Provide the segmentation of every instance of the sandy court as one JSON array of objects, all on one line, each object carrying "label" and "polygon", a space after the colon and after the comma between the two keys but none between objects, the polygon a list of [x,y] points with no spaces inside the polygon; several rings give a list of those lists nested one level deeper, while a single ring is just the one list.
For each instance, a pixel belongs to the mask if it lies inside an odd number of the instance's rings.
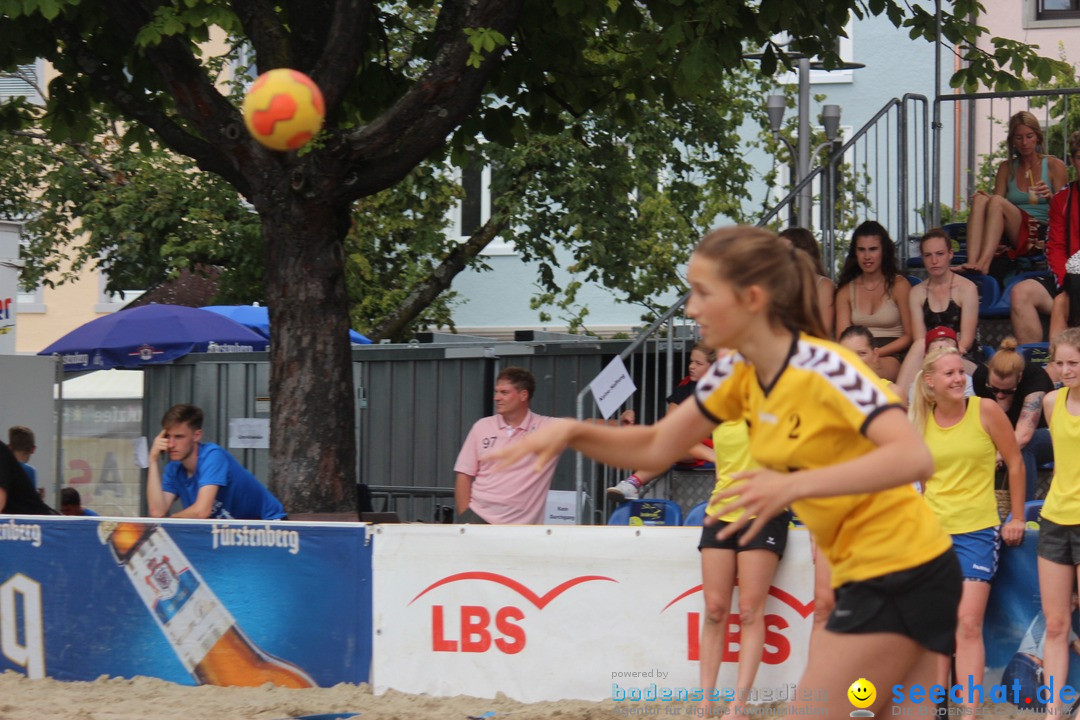
[{"label": "sandy court", "polygon": [[[31,680],[10,670],[0,675],[0,720],[272,720],[343,713],[360,713],[363,720],[464,720],[490,713],[485,720],[507,717],[516,720],[611,720],[615,718],[696,718],[694,703],[594,702],[570,700],[524,704],[505,698],[485,699],[463,696],[440,698],[391,691],[381,696],[373,695],[369,686],[343,684],[328,688],[294,690],[268,686],[253,688],[201,686],[183,686],[153,678],[102,678],[92,682],[61,682],[53,679]],[[985,706],[978,716],[993,720],[1035,720],[1046,716],[1002,706]],[[779,717],[777,703],[749,716],[763,720]]]},{"label": "sandy court", "polygon": [[29,680],[20,674],[9,671],[0,675],[0,720],[240,720],[253,719],[266,720],[324,714],[358,712],[366,720],[462,720],[492,711],[495,718],[508,717],[518,720],[576,719],[597,720],[618,717],[615,702],[560,701],[525,704],[503,698],[483,699],[461,696],[442,698],[406,694],[392,691],[380,696],[373,695],[369,686],[343,684],[328,688],[293,690],[268,686],[257,688],[183,686],[153,678],[103,678],[93,682],[62,682],[51,679]]}]

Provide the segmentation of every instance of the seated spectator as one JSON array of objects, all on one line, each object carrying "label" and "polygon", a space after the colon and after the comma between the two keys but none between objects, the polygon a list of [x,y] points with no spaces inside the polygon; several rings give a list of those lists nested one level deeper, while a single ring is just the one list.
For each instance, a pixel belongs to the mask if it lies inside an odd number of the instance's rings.
[{"label": "seated spectator", "polygon": [[[1043,327],[1040,315],[1051,315],[1050,337],[1054,337],[1067,327],[1080,325],[1080,286],[1065,293],[1067,275],[1080,275],[1080,181],[1075,181],[1066,186],[1066,191],[1055,194],[1049,204],[1049,222],[1046,249],[1047,262],[1053,278],[1032,278],[1016,283],[1010,294],[1012,327],[1017,340],[1021,344],[1044,341]],[[1071,134],[1069,140],[1070,159],[1080,178],[1080,130]]]},{"label": "seated spectator", "polygon": [[60,509],[62,514],[70,516],[99,516],[99,514],[91,509],[82,507],[80,494],[76,489],[69,487],[61,489],[61,496]]},{"label": "seated spectator", "polygon": [[899,396],[903,397],[896,385],[891,382],[880,377],[880,356],[877,349],[873,344],[874,338],[871,332],[866,327],[859,325],[849,325],[838,339],[838,343],[850,350],[860,358],[878,377],[882,385],[887,387]]},{"label": "seated spectator", "polygon": [[[670,412],[682,402],[692,397],[698,380],[716,359],[716,352],[699,342],[691,351],[688,366],[688,373],[668,397],[667,412]],[[612,501],[620,502],[637,499],[642,496],[643,490],[649,483],[664,473],[638,470],[608,489],[606,493]],[[712,448],[712,438],[708,439],[691,449],[689,457],[683,458],[681,462],[692,464],[716,461]]]},{"label": "seated spectator", "polygon": [[836,286],[826,272],[822,260],[819,246],[811,231],[800,227],[790,227],[779,233],[779,237],[787,242],[796,249],[806,252],[813,260],[817,274],[816,288],[822,324],[828,337],[832,337],[835,318],[834,305]]},{"label": "seated spectator", "polygon": [[[950,327],[938,326],[930,329],[925,335],[922,345],[918,348],[912,348],[905,358],[896,382],[897,391],[900,396],[907,399],[909,406],[914,392],[914,381],[922,371],[923,361],[930,352],[941,347],[948,347],[958,350],[959,344],[957,333]],[[962,358],[963,369],[966,377],[965,392],[965,397],[969,397],[974,395],[972,375],[977,366],[969,360]]]},{"label": "seated spectator", "polygon": [[44,488],[38,487],[36,469],[29,464],[29,460],[36,450],[36,440],[33,431],[25,426],[17,425],[9,428],[8,435],[8,443],[11,451],[22,466],[32,485],[44,500]]},{"label": "seated spectator", "polygon": [[967,229],[968,264],[964,268],[986,274],[990,273],[992,260],[1005,256],[1012,260],[1044,249],[1050,197],[1067,182],[1064,162],[1043,153],[1044,137],[1038,120],[1030,112],[1021,111],[1010,117],[1007,140],[1011,157],[999,165],[992,195],[980,190],[972,197]]},{"label": "seated spectator", "polygon": [[[1059,292],[1054,298],[1050,324],[1050,337],[1056,337],[1067,328],[1080,326],[1080,179],[1069,184],[1064,191],[1056,194],[1051,202],[1047,256],[1048,263],[1054,274]],[[1079,179],[1080,177],[1080,130],[1071,134],[1069,144],[1070,158]]]},{"label": "seated spectator", "polygon": [[875,221],[865,221],[855,229],[845,262],[839,278],[835,304],[836,316],[835,331],[839,337],[851,325],[863,325],[871,331],[880,357],[880,376],[891,381],[896,380],[904,353],[911,344],[911,326],[909,302],[910,286],[906,278],[899,273],[894,245],[885,228]]},{"label": "seated spectator", "polygon": [[[267,520],[286,519],[284,508],[262,483],[236,460],[227,450],[213,443],[202,442],[204,413],[199,407],[189,404],[178,404],[169,409],[161,420],[162,429],[150,446],[146,489],[147,503],[151,517],[166,517],[175,500],[179,499],[183,509],[174,513],[170,517],[209,519],[260,519]],[[158,460],[163,458],[168,459],[163,470]]]},{"label": "seated spectator", "polygon": [[995,400],[1010,420],[1025,463],[1026,497],[1035,498],[1038,466],[1054,459],[1049,435],[1042,411],[1042,400],[1045,394],[1053,389],[1052,381],[1041,366],[1028,362],[1016,351],[1017,343],[1015,338],[1005,337],[996,352],[986,364],[978,366],[972,378],[976,395]]},{"label": "seated spectator", "polygon": [[10,514],[43,515],[57,514],[55,510],[46,505],[39,494],[34,488],[22,466],[8,446],[0,441],[0,513]]},{"label": "seated spectator", "polygon": [[972,281],[954,272],[950,266],[954,254],[948,234],[940,228],[933,228],[922,236],[919,247],[927,274],[927,280],[912,287],[909,299],[912,333],[912,352],[923,346],[925,333],[929,328],[944,327],[952,329],[957,337],[959,353],[966,355],[975,344],[979,309],[978,289]]}]

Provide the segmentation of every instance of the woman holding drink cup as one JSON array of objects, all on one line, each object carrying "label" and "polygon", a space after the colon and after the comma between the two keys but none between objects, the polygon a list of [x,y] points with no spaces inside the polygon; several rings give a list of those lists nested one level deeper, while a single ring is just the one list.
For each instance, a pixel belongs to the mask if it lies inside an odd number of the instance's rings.
[{"label": "woman holding drink cup", "polygon": [[[1007,140],[1011,157],[1000,165],[996,174],[993,195],[979,189],[972,198],[967,230],[968,263],[964,268],[988,274],[994,256],[1007,252],[1012,259],[1044,248],[1050,197],[1067,182],[1066,165],[1059,159],[1043,154],[1044,136],[1038,121],[1031,112],[1021,111],[1010,117]],[[1008,246],[1001,245],[1002,240],[1008,240]]]}]

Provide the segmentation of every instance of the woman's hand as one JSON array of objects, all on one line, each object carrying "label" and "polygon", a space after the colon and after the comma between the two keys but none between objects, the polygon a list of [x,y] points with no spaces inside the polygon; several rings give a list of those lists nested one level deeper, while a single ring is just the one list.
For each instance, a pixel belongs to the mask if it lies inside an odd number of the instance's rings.
[{"label": "woman's hand", "polygon": [[1052,197],[1053,193],[1052,190],[1045,181],[1041,180],[1031,187],[1039,197],[1048,199]]},{"label": "woman's hand", "polygon": [[792,481],[791,475],[760,468],[737,473],[732,476],[735,481],[729,486],[713,495],[713,499],[731,499],[728,503],[719,507],[715,517],[720,517],[736,509],[743,509],[745,513],[717,534],[717,539],[722,540],[732,536],[748,524],[750,529],[740,538],[740,545],[745,545],[755,536],[767,522],[785,509],[797,497],[795,491],[797,483]]},{"label": "woman's hand", "polygon": [[1002,526],[1001,534],[1004,541],[1007,545],[1014,546],[1018,545],[1023,541],[1026,525],[1023,519],[1019,518],[1014,518]]}]

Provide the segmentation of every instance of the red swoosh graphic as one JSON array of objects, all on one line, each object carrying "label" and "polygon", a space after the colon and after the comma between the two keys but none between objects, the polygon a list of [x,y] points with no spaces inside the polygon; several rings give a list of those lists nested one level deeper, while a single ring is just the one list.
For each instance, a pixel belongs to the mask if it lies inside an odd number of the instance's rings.
[{"label": "red swoosh graphic", "polygon": [[530,589],[519,582],[501,574],[481,571],[471,571],[448,576],[428,586],[410,601],[409,605],[431,590],[450,583],[465,580],[485,580],[500,584],[513,590],[541,610],[554,599],[574,586],[587,582],[600,580],[614,582],[618,582],[610,577],[596,575],[582,576],[568,580],[554,587],[543,596],[539,596]]},{"label": "red swoosh graphic", "polygon": [[[814,611],[814,600],[812,599],[807,603],[802,603],[791,594],[774,586],[770,586],[768,594],[776,598],[796,611],[801,617],[806,618]],[[678,595],[659,612],[663,612],[681,600],[701,590],[703,585],[699,584]]]}]

